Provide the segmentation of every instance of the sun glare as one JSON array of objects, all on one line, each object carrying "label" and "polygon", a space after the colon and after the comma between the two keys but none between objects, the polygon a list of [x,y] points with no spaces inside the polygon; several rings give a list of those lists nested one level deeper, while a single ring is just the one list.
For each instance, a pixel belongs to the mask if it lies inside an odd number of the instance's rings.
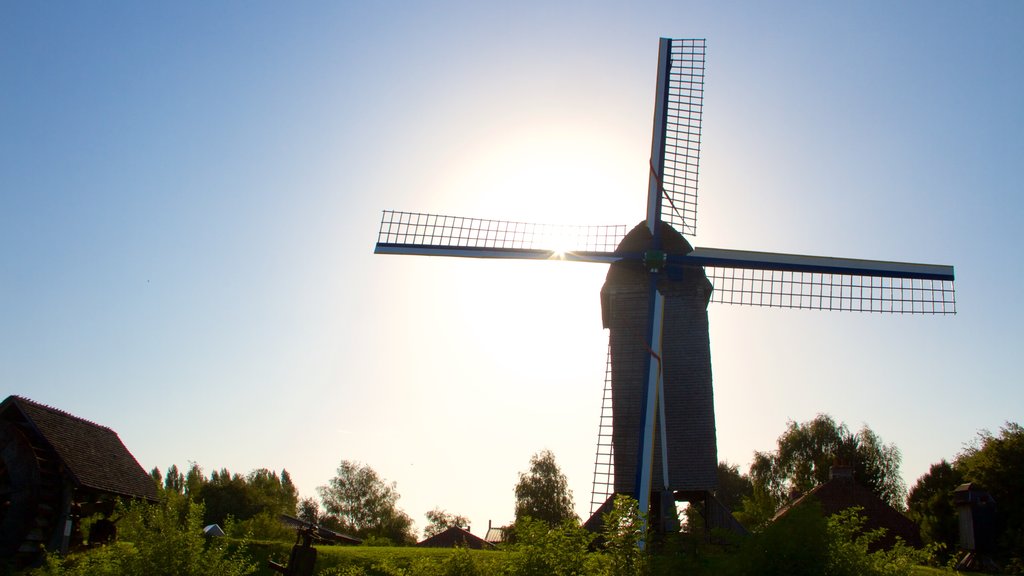
[{"label": "sun glare", "polygon": [[553,250],[551,259],[555,259],[564,260],[566,253],[577,248],[574,236],[571,227],[567,226],[552,226],[543,237],[538,244],[539,247]]}]

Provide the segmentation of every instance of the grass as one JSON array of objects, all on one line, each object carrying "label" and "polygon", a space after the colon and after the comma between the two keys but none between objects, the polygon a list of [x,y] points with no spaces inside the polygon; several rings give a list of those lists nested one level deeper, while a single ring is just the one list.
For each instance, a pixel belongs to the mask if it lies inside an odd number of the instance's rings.
[{"label": "grass", "polygon": [[[318,574],[331,568],[352,566],[368,569],[376,565],[385,564],[401,568],[406,568],[419,559],[435,559],[439,561],[452,553],[452,549],[436,548],[401,547],[341,546],[316,546],[318,551],[316,567]],[[249,543],[249,553],[259,567],[255,576],[265,576],[280,575],[267,567],[267,560],[271,559],[281,564],[286,564],[292,547],[290,543],[263,541]],[[469,550],[474,560],[484,573],[494,573],[505,555],[501,551]],[[494,571],[487,569],[493,567]]]},{"label": "grass", "polygon": [[[441,560],[451,553],[451,549],[406,547],[333,546],[318,546],[317,573],[336,567],[355,566],[368,569],[375,565],[386,564],[397,567],[406,568],[419,559],[426,558]],[[291,543],[261,541],[250,543],[250,553],[258,565],[257,576],[274,576],[278,574],[267,567],[267,560],[272,559],[282,564],[286,563],[291,549]],[[470,552],[483,573],[496,573],[498,566],[504,559],[504,552],[471,550]],[[912,576],[986,576],[979,573],[967,572],[956,572],[949,569],[919,566],[912,569]],[[688,573],[698,576],[714,574],[718,559],[713,556],[704,558],[688,565]]]}]

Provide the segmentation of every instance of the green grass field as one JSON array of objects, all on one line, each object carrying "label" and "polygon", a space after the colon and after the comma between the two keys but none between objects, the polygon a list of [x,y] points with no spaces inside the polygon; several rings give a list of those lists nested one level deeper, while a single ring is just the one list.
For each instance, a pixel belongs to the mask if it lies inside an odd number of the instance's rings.
[{"label": "green grass field", "polygon": [[[369,574],[375,574],[374,566],[386,565],[405,570],[420,559],[432,559],[440,561],[453,553],[450,549],[403,547],[375,547],[359,546],[353,547],[323,546],[318,548],[317,574],[333,568],[352,567],[362,568]],[[286,563],[291,548],[290,544],[279,542],[255,542],[250,544],[251,555],[259,563],[258,576],[270,576],[278,574],[267,567],[267,560],[272,559],[280,563]],[[468,552],[483,574],[496,574],[505,554],[501,551],[478,551],[472,550]],[[912,576],[983,576],[978,573],[960,572],[944,569],[920,566],[913,569]],[[716,563],[713,558],[707,558],[705,563],[699,562],[689,567],[697,572],[688,572],[696,576],[710,576],[716,573],[715,567]]]}]

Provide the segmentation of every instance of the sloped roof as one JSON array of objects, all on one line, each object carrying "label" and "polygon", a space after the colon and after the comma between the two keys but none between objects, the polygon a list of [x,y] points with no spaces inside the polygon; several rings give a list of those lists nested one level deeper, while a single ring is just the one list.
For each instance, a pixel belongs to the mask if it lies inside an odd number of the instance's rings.
[{"label": "sloped roof", "polygon": [[462,528],[453,526],[416,544],[418,547],[435,547],[452,548],[460,546],[464,546],[473,549],[486,549],[493,548],[494,545]]},{"label": "sloped roof", "polygon": [[491,544],[497,544],[504,543],[506,538],[506,532],[505,528],[499,527],[489,527],[484,539]]},{"label": "sloped roof", "polygon": [[64,411],[17,396],[11,395],[0,406],[0,418],[7,421],[25,421],[54,452],[63,464],[71,480],[78,486],[116,495],[157,500],[158,496],[154,480],[139,464],[112,429],[72,415]]},{"label": "sloped roof", "polygon": [[865,519],[864,530],[871,530],[881,527],[887,531],[879,543],[882,548],[891,548],[897,536],[909,545],[916,546],[922,545],[918,525],[884,501],[869,489],[854,480],[851,475],[835,476],[828,481],[815,487],[799,498],[781,508],[773,518],[773,522],[785,516],[793,509],[813,499],[819,503],[825,516],[829,516],[851,507],[861,507]]}]

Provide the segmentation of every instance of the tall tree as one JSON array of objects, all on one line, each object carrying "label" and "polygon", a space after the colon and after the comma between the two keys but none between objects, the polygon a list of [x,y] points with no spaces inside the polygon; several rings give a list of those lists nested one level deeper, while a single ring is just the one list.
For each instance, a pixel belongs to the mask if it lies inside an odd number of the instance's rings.
[{"label": "tall tree", "polygon": [[198,497],[206,481],[201,468],[197,463],[192,462],[188,471],[185,475],[184,486],[184,493],[189,496],[194,498]]},{"label": "tall tree", "polygon": [[836,422],[831,416],[821,414],[812,420],[804,423],[788,422],[786,431],[778,438],[776,452],[756,452],[750,470],[755,497],[767,498],[775,509],[786,501],[792,491],[803,493],[828,480],[830,467],[837,462],[854,467],[854,479],[870,489],[882,499],[898,509],[903,509],[906,490],[901,478],[899,469],[901,456],[897,447],[883,443],[878,435],[865,425],[858,433],[851,433],[845,424]]},{"label": "tall tree", "polygon": [[414,540],[411,518],[397,507],[399,496],[394,482],[388,483],[369,466],[356,462],[343,460],[337,470],[337,474],[327,485],[318,487],[325,515],[334,518],[341,529],[364,538],[369,537],[386,538],[396,543],[408,543]]},{"label": "tall tree", "polygon": [[943,545],[942,555],[946,557],[957,549],[959,529],[957,515],[953,501],[953,490],[963,482],[963,474],[944,459],[938,463],[931,465],[929,471],[918,479],[908,495],[908,516],[919,525],[922,537],[926,543],[938,543]]},{"label": "tall tree", "polygon": [[1000,554],[1006,558],[1024,558],[1024,492],[1021,488],[1024,477],[1024,427],[1017,423],[1007,422],[997,436],[988,431],[981,431],[976,442],[957,457],[955,467],[961,472],[966,480],[978,484],[990,493],[995,501],[1000,535],[997,542]]},{"label": "tall tree", "polygon": [[184,493],[185,477],[178,469],[176,465],[173,464],[167,469],[164,480],[164,487],[167,492],[171,492],[180,494]]},{"label": "tall tree", "polygon": [[579,520],[574,511],[572,494],[568,487],[567,479],[558,466],[552,451],[544,450],[530,457],[530,471],[519,474],[519,480],[515,488],[516,504],[515,508],[516,522],[525,517],[545,522],[552,527],[569,520]]}]

